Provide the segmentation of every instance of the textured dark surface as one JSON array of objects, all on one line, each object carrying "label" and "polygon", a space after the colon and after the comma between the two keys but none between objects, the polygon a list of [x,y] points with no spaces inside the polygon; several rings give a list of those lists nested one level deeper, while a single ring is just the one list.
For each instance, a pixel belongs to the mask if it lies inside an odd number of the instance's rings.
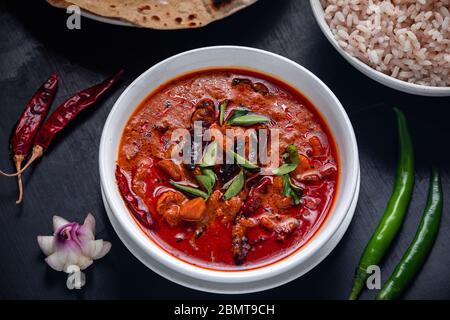
[{"label": "textured dark surface", "polygon": [[[65,13],[49,6],[43,1],[24,1],[12,1],[0,3],[0,167],[12,170],[8,152],[9,135],[26,102],[43,80],[52,72],[58,72],[62,79],[56,102],[60,102],[76,91],[99,81],[123,66],[126,70],[125,81],[94,110],[86,112],[57,139],[45,158],[25,175],[26,200],[22,206],[15,207],[16,183],[14,179],[0,178],[0,298],[102,299],[107,298],[168,298],[191,299],[224,297],[186,289],[158,276],[137,261],[118,239],[106,216],[99,191],[98,148],[103,124],[114,102],[130,82],[154,63],[179,52],[198,47],[222,44],[244,45],[265,49],[290,58],[308,68],[324,81],[338,97],[346,109],[354,126],[359,145],[361,165],[361,193],[355,217],[344,238],[330,256],[311,272],[297,280],[276,289],[235,298],[344,299],[348,295],[354,270],[363,248],[379,220],[391,191],[396,166],[396,129],[392,106],[404,109],[409,120],[416,150],[417,173],[413,199],[402,231],[382,266],[382,279],[386,279],[413,237],[425,203],[430,163],[437,163],[441,167],[446,199],[442,224],[438,240],[424,268],[404,297],[408,299],[450,299],[450,253],[447,245],[450,241],[450,217],[447,213],[450,203],[450,152],[447,144],[450,134],[450,98],[432,98],[416,97],[391,90],[371,81],[344,61],[325,39],[315,22],[307,0],[262,0],[252,7],[203,29],[165,32],[111,26],[83,19],[81,32],[65,29]],[[65,275],[51,270],[44,262],[35,239],[38,234],[51,234],[51,218],[55,213],[74,220],[82,220],[87,212],[95,213],[98,225],[98,237],[110,240],[114,247],[109,255],[87,271],[88,284],[82,292],[71,292],[65,288]],[[361,297],[371,299],[375,293],[367,291]]]}]

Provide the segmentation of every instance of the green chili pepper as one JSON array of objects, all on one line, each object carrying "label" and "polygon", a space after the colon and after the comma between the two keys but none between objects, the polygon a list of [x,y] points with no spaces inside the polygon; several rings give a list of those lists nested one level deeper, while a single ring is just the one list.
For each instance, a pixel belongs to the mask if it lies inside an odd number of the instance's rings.
[{"label": "green chili pepper", "polygon": [[244,126],[250,126],[255,124],[259,124],[266,123],[270,121],[270,119],[264,116],[255,114],[249,114],[241,116],[240,116],[227,121],[227,123],[231,125]]},{"label": "green chili pepper", "polygon": [[299,157],[297,148],[295,145],[289,144],[286,149],[289,162],[284,164],[278,168],[275,169],[271,172],[275,175],[283,176],[295,170],[299,162]]},{"label": "green chili pepper", "polygon": [[230,100],[224,100],[224,101],[220,103],[219,108],[219,123],[221,127],[224,123],[225,115],[225,110],[230,102]]},{"label": "green chili pepper", "polygon": [[234,177],[234,178],[224,185],[224,189],[227,189],[223,196],[223,198],[225,201],[237,195],[243,189],[245,181],[243,170],[241,170],[239,174]]},{"label": "green chili pepper", "polygon": [[399,109],[393,108],[397,116],[399,139],[399,145],[400,153],[394,189],[381,220],[375,232],[372,236],[363,253],[356,271],[351,292],[349,299],[353,300],[357,298],[359,294],[364,287],[369,276],[366,269],[370,266],[379,264],[400,228],[404,219],[408,205],[410,201],[414,183],[414,161],[413,148],[405,116]]},{"label": "green chili pepper", "polygon": [[209,195],[203,191],[195,188],[184,185],[181,184],[173,181],[170,181],[170,184],[174,186],[176,188],[180,190],[195,196],[203,197],[205,200],[209,198]]},{"label": "green chili pepper", "polygon": [[443,195],[442,186],[438,170],[433,167],[430,182],[427,203],[419,226],[414,239],[392,274],[376,297],[377,300],[389,300],[396,299],[408,285],[423,265],[427,256],[431,250],[438,233],[443,209]]}]

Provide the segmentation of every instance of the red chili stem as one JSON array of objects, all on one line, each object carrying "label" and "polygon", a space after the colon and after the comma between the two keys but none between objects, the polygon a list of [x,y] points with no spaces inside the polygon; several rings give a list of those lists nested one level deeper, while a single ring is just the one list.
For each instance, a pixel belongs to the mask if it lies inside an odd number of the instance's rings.
[{"label": "red chili stem", "polygon": [[127,206],[133,215],[142,223],[146,226],[150,228],[156,228],[156,220],[152,216],[148,208],[140,197],[139,197],[133,192],[131,184],[131,178],[130,174],[121,169],[117,164],[116,169],[116,178],[119,190]]},{"label": "red chili stem", "polygon": [[55,136],[77,117],[80,113],[94,104],[118,81],[123,73],[123,70],[121,70],[110,78],[94,86],[83,90],[68,99],[57,108],[50,116],[38,132],[35,139],[32,154],[26,165],[19,171],[13,174],[9,174],[1,173],[6,176],[17,176],[24,172],[35,160],[43,156],[43,155],[53,140]]},{"label": "red chili stem", "polygon": [[[18,197],[16,201],[16,204],[20,204],[23,200],[23,186],[22,175],[19,174],[17,177],[18,185],[18,193],[19,191]],[[22,161],[23,163],[24,157],[25,156],[20,155],[14,155],[13,159],[17,172],[21,171]]]}]

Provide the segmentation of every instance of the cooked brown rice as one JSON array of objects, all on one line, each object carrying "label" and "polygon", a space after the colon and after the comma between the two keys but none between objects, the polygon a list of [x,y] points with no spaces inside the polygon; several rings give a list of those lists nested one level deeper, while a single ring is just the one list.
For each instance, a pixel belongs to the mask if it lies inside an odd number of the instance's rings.
[{"label": "cooked brown rice", "polygon": [[436,86],[450,86],[450,0],[320,0],[325,11],[325,17],[333,34],[342,48],[352,55],[377,70],[396,78],[416,84]]}]

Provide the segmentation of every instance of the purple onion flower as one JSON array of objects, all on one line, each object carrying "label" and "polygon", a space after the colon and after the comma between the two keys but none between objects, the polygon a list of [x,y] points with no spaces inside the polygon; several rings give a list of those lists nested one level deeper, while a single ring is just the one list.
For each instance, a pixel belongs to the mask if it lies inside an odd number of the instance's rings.
[{"label": "purple onion flower", "polygon": [[100,239],[95,240],[95,219],[92,214],[88,214],[82,226],[75,222],[70,222],[58,216],[53,216],[53,226],[54,232],[53,236],[38,236],[37,239],[39,246],[43,253],[47,256],[45,260],[48,265],[53,269],[57,271],[63,271],[67,273],[71,273],[75,270],[83,270],[90,266],[94,261],[103,257],[111,250],[111,243]]}]

